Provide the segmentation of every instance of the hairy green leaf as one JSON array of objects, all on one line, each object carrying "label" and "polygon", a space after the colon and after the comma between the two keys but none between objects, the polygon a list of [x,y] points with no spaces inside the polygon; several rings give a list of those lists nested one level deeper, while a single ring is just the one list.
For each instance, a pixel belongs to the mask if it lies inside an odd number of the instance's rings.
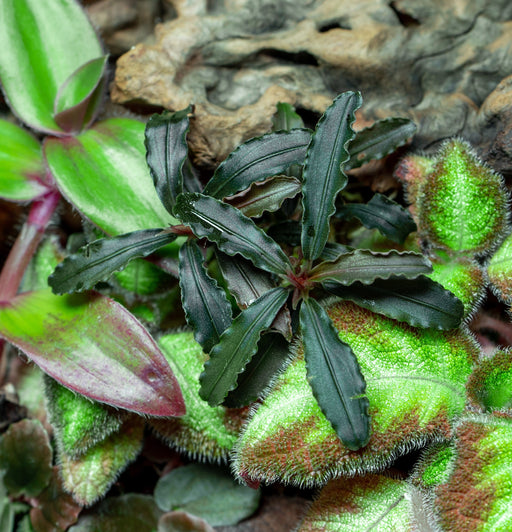
[{"label": "hairy green leaf", "polygon": [[229,472],[212,465],[200,464],[191,464],[174,469],[168,474],[160,478],[156,485],[154,494],[157,505],[164,511],[182,509],[192,514],[203,518],[213,526],[223,526],[234,525],[243,519],[248,517],[257,509],[260,497],[260,492],[235,482]]},{"label": "hairy green leaf", "polygon": [[44,182],[45,171],[39,142],[30,134],[20,127],[5,120],[0,120],[0,197],[12,201],[30,201],[46,193],[48,189]]},{"label": "hairy green leaf", "polygon": [[65,386],[92,399],[126,409],[157,416],[179,416],[185,413],[183,399],[176,379],[159,348],[146,330],[123,306],[97,293],[76,294],[63,296],[53,295],[49,289],[21,294],[9,301],[0,304],[0,335],[23,351],[43,370]]},{"label": "hairy green leaf", "polygon": [[417,128],[414,122],[406,118],[393,117],[377,121],[371,126],[356,133],[354,138],[350,145],[350,160],[344,165],[345,170],[356,168],[368,162],[373,159],[380,159],[391,153],[401,146],[405,144],[409,138],[413,136]]},{"label": "hairy green leaf", "polygon": [[284,275],[291,267],[289,260],[279,246],[248,218],[244,216],[234,207],[213,198],[199,194],[180,194],[177,200],[175,213],[183,223],[191,227],[195,235],[201,238],[205,238],[216,243],[220,250],[229,255],[239,254],[248,259],[256,266],[270,272]]},{"label": "hairy green leaf", "polygon": [[232,322],[231,306],[226,297],[224,290],[218,286],[217,282],[209,276],[203,264],[204,258],[195,240],[189,240],[180,249],[180,262],[179,269],[182,304],[188,322],[194,332],[194,338],[202,347],[207,354],[219,341],[221,335]]},{"label": "hairy green leaf", "polygon": [[417,230],[416,224],[407,209],[383,195],[376,193],[367,204],[345,204],[337,210],[336,216],[346,219],[354,217],[361,221],[365,227],[372,229],[376,228],[386,237],[398,243],[403,243],[408,235],[412,232]]},{"label": "hairy green leaf", "polygon": [[44,153],[50,170],[63,194],[82,214],[108,234],[115,235],[139,230],[166,226],[177,222],[166,210],[158,198],[145,160],[144,137],[144,124],[135,120],[119,118],[112,118],[95,124],[92,128],[74,137],[46,138],[43,147]]},{"label": "hairy green leaf", "polygon": [[402,455],[423,447],[426,443],[452,439],[452,423],[459,417],[466,405],[466,381],[480,352],[476,342],[461,328],[448,331],[432,329],[417,329],[361,308],[350,302],[337,302],[326,307],[329,316],[340,333],[340,339],[350,346],[357,358],[366,382],[366,392],[370,405],[371,435],[368,444],[357,451],[350,451],[340,440],[315,399],[308,380],[302,347],[296,344],[295,358],[276,379],[262,403],[249,418],[234,450],[233,468],[243,479],[269,483],[279,481],[301,486],[323,486],[327,480],[344,476],[352,476],[383,469]]},{"label": "hairy green leaf", "polygon": [[156,419],[150,419],[149,424],[168,445],[193,458],[210,461],[226,461],[237,439],[242,424],[245,420],[246,412],[228,409],[222,406],[211,406],[199,396],[200,385],[199,380],[207,356],[193,337],[192,332],[187,331],[165,335],[159,339],[159,344],[180,385],[183,395],[187,412],[184,416],[178,418]]},{"label": "hairy green leaf", "polygon": [[79,132],[93,120],[102,101],[104,82],[104,74],[107,63],[107,55],[89,61],[76,69],[62,85],[59,89],[54,104],[54,120],[66,132],[75,133]]},{"label": "hairy green leaf", "polygon": [[297,178],[280,175],[269,178],[262,182],[254,183],[248,189],[234,196],[227,197],[225,201],[239,209],[246,217],[257,217],[262,216],[264,212],[273,212],[279,209],[285,199],[293,198],[300,192],[301,184]]},{"label": "hairy green leaf", "polygon": [[396,279],[376,280],[371,286],[356,282],[349,286],[344,286],[329,281],[323,284],[324,288],[333,294],[343,299],[352,301],[362,307],[416,327],[433,328],[448,330],[458,326],[464,314],[464,304],[441,285],[424,276],[413,279]]},{"label": "hairy green leaf", "polygon": [[229,391],[235,387],[239,375],[256,352],[259,339],[262,332],[270,326],[288,297],[288,291],[283,288],[274,288],[266,293],[246,308],[233,321],[231,327],[226,330],[221,337],[219,342],[211,351],[210,358],[205,364],[205,370],[200,379],[201,385],[200,396],[212,406],[220,404],[224,399]]},{"label": "hairy green leaf", "polygon": [[184,177],[184,167],[188,158],[187,134],[189,129],[189,114],[192,108],[190,107],[174,113],[166,112],[160,115],[153,115],[146,124],[145,135],[146,157],[158,196],[168,211],[172,212],[177,196],[183,191]]},{"label": "hairy green leaf", "polygon": [[295,111],[294,107],[288,103],[280,102],[276,104],[276,112],[272,118],[273,131],[282,131],[280,130],[290,131],[291,129],[304,128],[304,124],[302,118]]},{"label": "hairy green leaf", "polygon": [[50,2],[42,2],[38,0],[17,0],[13,2],[0,2],[0,78],[6,97],[13,110],[26,124],[40,131],[59,134],[60,128],[53,119],[55,99],[59,89],[72,73],[80,66],[103,55],[103,51],[91,25],[78,2],[66,0],[54,0]]},{"label": "hairy green leaf", "polygon": [[307,147],[311,138],[311,131],[304,129],[295,129],[289,132],[282,131],[251,139],[238,147],[218,166],[213,176],[204,189],[204,193],[219,199],[235,194],[247,188],[253,183],[274,175],[281,174],[293,164],[303,164]]},{"label": "hairy green leaf", "polygon": [[365,446],[369,439],[368,400],[365,395],[366,385],[356,358],[349,345],[341,341],[329,317],[319,303],[312,299],[305,299],[302,304],[300,312],[301,331],[309,383],[322,411],[334,428],[347,449],[356,450]]},{"label": "hairy green leaf", "polygon": [[490,281],[496,293],[500,299],[512,305],[512,233],[503,241],[498,250],[493,255],[490,260],[487,267],[487,273]]},{"label": "hairy green leaf", "polygon": [[264,392],[268,387],[272,379],[285,364],[289,357],[289,342],[279,333],[265,333],[261,338],[258,344],[258,349],[256,353],[239,376],[236,389],[230,391],[223,404],[229,407],[241,407],[246,406],[261,398]]},{"label": "hairy green leaf", "polygon": [[48,280],[48,284],[52,287],[54,293],[60,294],[86,290],[92,288],[96,283],[106,280],[116,271],[123,269],[130,260],[146,256],[176,239],[176,235],[160,229],[152,229],[133,232],[111,238],[105,238],[97,240],[83,247],[76,253],[68,257],[59,264]]},{"label": "hairy green leaf", "polygon": [[431,273],[432,269],[430,261],[422,255],[412,252],[400,252],[393,250],[383,253],[358,249],[341,255],[334,262],[323,262],[311,270],[310,279],[320,282],[330,280],[346,286],[358,282],[367,285],[372,283],[377,279],[387,279],[398,276],[405,279],[413,279],[423,274]]},{"label": "hairy green leaf", "polygon": [[361,106],[362,98],[360,94],[349,91],[338,96],[324,114],[318,123],[307,152],[303,177],[304,182],[303,187],[302,250],[306,260],[314,260],[320,256],[328,238],[330,218],[335,211],[334,203],[337,195],[346,185],[347,179],[342,167],[349,157],[348,145],[355,135],[351,125],[355,119],[355,111]]}]

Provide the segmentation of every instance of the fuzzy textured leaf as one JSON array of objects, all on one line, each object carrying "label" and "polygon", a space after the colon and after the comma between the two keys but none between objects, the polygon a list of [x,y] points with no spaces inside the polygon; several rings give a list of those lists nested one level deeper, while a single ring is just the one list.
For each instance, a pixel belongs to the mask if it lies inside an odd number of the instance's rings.
[{"label": "fuzzy textured leaf", "polygon": [[339,208],[336,215],[345,219],[356,218],[362,222],[364,226],[371,229],[375,228],[379,230],[383,235],[397,243],[403,243],[408,235],[412,232],[417,230],[415,222],[407,209],[383,195],[376,193],[367,204],[346,204]]},{"label": "fuzzy textured leaf", "polygon": [[54,105],[54,120],[65,132],[77,133],[92,122],[102,101],[104,82],[104,75],[108,57],[104,56],[89,61],[75,70],[58,90]]},{"label": "fuzzy textured leaf", "polygon": [[29,201],[37,198],[48,191],[43,180],[45,173],[40,144],[33,136],[20,127],[5,120],[0,120],[0,197],[12,201]]},{"label": "fuzzy textured leaf", "polygon": [[261,181],[271,176],[281,174],[293,164],[303,164],[307,148],[311,139],[311,131],[306,129],[295,129],[289,132],[283,131],[267,134],[261,137],[251,139],[238,147],[218,166],[213,176],[204,188],[204,193],[219,199],[233,195],[249,187],[252,183]]},{"label": "fuzzy textured leaf", "polygon": [[194,332],[195,339],[207,354],[218,343],[221,335],[232,322],[231,306],[227,299],[224,290],[218,286],[217,282],[209,276],[203,264],[204,258],[195,240],[189,240],[180,249],[180,259],[179,270],[182,305],[188,322]]},{"label": "fuzzy textured leaf", "polygon": [[365,285],[371,284],[377,279],[387,279],[398,276],[405,279],[414,279],[423,274],[431,273],[432,269],[430,261],[422,255],[412,252],[399,252],[394,250],[384,253],[375,252],[368,250],[358,249],[342,255],[332,262],[323,262],[311,271],[310,279],[320,282],[330,280],[346,286],[359,282]]},{"label": "fuzzy textured leaf", "polygon": [[92,288],[99,282],[106,280],[116,271],[123,269],[130,260],[147,256],[160,248],[176,239],[176,235],[159,229],[151,229],[132,232],[112,238],[105,238],[97,240],[83,247],[76,253],[68,257],[59,264],[48,280],[48,284],[52,287],[54,293],[59,294],[78,292]]},{"label": "fuzzy textured leaf", "polygon": [[205,369],[200,378],[201,385],[200,396],[212,406],[220,404],[226,396],[229,391],[235,387],[239,374],[245,367],[257,350],[257,346],[261,333],[270,326],[288,297],[288,291],[283,288],[274,288],[266,293],[246,308],[233,321],[231,327],[226,330],[221,337],[220,341],[211,351],[210,358],[205,364]]},{"label": "fuzzy textured leaf", "polygon": [[308,299],[302,302],[300,313],[301,332],[309,384],[322,411],[334,428],[346,447],[352,450],[359,449],[367,444],[369,437],[368,399],[364,396],[366,386],[356,358],[349,345],[340,341],[339,337],[323,307],[313,299]]},{"label": "fuzzy textured leaf", "polygon": [[464,304],[441,285],[424,276],[413,279],[396,279],[376,280],[371,286],[356,282],[349,286],[344,286],[329,281],[323,284],[324,288],[331,293],[343,299],[352,301],[362,307],[416,327],[441,329],[446,330],[454,328],[459,325],[464,314]]},{"label": "fuzzy textured leaf", "polygon": [[168,226],[177,222],[166,210],[158,198],[145,160],[144,137],[144,124],[135,120],[120,118],[112,118],[95,124],[92,128],[74,137],[56,138],[46,138],[43,147],[45,156],[51,172],[64,196],[86,217],[108,234],[115,235],[145,229]]},{"label": "fuzzy textured leaf", "polygon": [[199,393],[200,386],[199,379],[206,357],[200,345],[195,341],[191,332],[182,332],[166,335],[160,338],[159,344],[181,387],[187,411],[185,415],[179,418],[161,419],[153,419],[149,421],[150,425],[165,442],[173,448],[185,453],[192,458],[211,461],[225,461],[237,438],[246,414],[240,411],[227,409],[222,406],[210,407],[208,403],[200,398]]},{"label": "fuzzy textured leaf", "polygon": [[288,259],[279,246],[248,218],[244,216],[234,207],[213,198],[199,194],[181,194],[178,198],[175,209],[175,213],[183,223],[191,227],[195,235],[201,238],[205,238],[216,243],[220,250],[229,255],[239,254],[251,261],[254,265],[272,273],[285,274],[291,267]]},{"label": "fuzzy textured leaf", "polygon": [[335,213],[335,207],[334,203],[338,193],[346,186],[347,177],[343,171],[343,165],[349,158],[348,145],[353,138],[355,134],[351,126],[355,119],[355,111],[361,106],[362,100],[360,93],[348,91],[338,96],[324,114],[318,123],[307,152],[303,177],[303,189],[302,248],[305,259],[314,260],[320,256],[328,238],[330,217]]},{"label": "fuzzy textured leaf", "polygon": [[233,468],[241,478],[251,481],[273,482],[277,480],[302,486],[324,485],[327,480],[344,475],[352,476],[383,469],[403,454],[424,447],[427,442],[451,439],[451,424],[462,412],[466,403],[465,384],[480,350],[475,341],[461,329],[445,332],[432,329],[416,329],[360,308],[350,302],[338,302],[327,307],[327,311],[340,335],[340,339],[351,347],[357,358],[367,385],[366,392],[370,404],[371,434],[368,444],[357,451],[350,451],[340,440],[315,399],[308,380],[301,346],[296,346],[296,357],[276,379],[263,402],[248,421],[235,448]]},{"label": "fuzzy textured leaf", "polygon": [[184,166],[188,158],[187,134],[189,129],[189,114],[193,108],[189,107],[185,109],[174,113],[165,112],[160,115],[153,115],[149,120],[146,126],[145,133],[146,158],[159,198],[168,211],[172,212],[177,196],[183,191],[184,171]]},{"label": "fuzzy textured leaf", "polygon": [[498,297],[509,304],[512,304],[512,234],[510,234],[503,242],[497,251],[493,255],[487,266],[487,273],[490,281]]},{"label": "fuzzy textured leaf", "polygon": [[54,112],[54,103],[59,89],[69,76],[80,66],[103,55],[103,50],[91,25],[79,4],[68,0],[55,0],[51,2],[42,2],[38,0],[18,0],[0,3],[0,47],[2,51],[0,58],[0,78],[4,92],[13,110],[26,124],[40,131],[60,134],[61,130],[53,118]]},{"label": "fuzzy textured leaf", "polygon": [[225,526],[234,525],[251,515],[257,509],[260,497],[260,491],[236,483],[228,472],[215,466],[203,464],[191,464],[174,469],[168,474],[160,478],[155,488],[155,500],[158,506],[164,511],[183,510],[204,519],[213,526]]},{"label": "fuzzy textured leaf", "polygon": [[413,136],[417,128],[414,122],[405,118],[395,117],[377,121],[371,126],[357,132],[353,140],[350,145],[350,160],[344,165],[345,170],[356,168],[368,162],[373,159],[380,159],[393,152],[399,147],[404,145],[409,138]]},{"label": "fuzzy textured leaf", "polygon": [[0,305],[0,335],[21,349],[43,370],[65,386],[92,399],[126,409],[157,416],[179,416],[185,413],[184,403],[177,381],[159,348],[146,330],[123,306],[110,299],[95,293],[55,296],[48,289],[22,294]]},{"label": "fuzzy textured leaf", "polygon": [[301,184],[297,178],[280,175],[269,178],[262,182],[254,183],[246,190],[236,195],[226,198],[225,201],[237,208],[247,217],[258,217],[262,216],[264,212],[273,212],[279,209],[285,199],[293,198],[300,192]]}]

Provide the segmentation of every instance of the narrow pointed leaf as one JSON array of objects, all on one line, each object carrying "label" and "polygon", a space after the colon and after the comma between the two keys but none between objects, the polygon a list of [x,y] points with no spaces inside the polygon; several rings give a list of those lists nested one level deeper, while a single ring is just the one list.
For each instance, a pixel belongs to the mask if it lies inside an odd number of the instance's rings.
[{"label": "narrow pointed leaf", "polygon": [[239,374],[245,367],[257,350],[257,345],[261,334],[265,329],[269,328],[280,309],[285,304],[289,292],[283,288],[275,288],[262,296],[243,311],[233,322],[231,326],[222,335],[219,343],[212,349],[209,360],[205,364],[205,370],[200,379],[201,385],[200,396],[212,406],[220,404],[226,396],[229,391],[235,387]]},{"label": "narrow pointed leaf", "polygon": [[0,197],[12,201],[29,201],[45,194],[48,190],[43,181],[45,173],[40,144],[33,136],[20,127],[5,120],[0,120]]},{"label": "narrow pointed leaf", "polygon": [[104,75],[108,56],[103,56],[89,61],[76,69],[62,85],[59,89],[54,104],[54,120],[64,131],[75,133],[80,131],[93,120],[102,101],[104,82]]},{"label": "narrow pointed leaf", "polygon": [[369,438],[368,400],[365,395],[366,386],[356,358],[349,345],[341,341],[329,317],[321,306],[314,299],[308,299],[302,302],[300,313],[301,329],[308,379],[320,407],[344,444],[351,450],[356,450],[366,445]]},{"label": "narrow pointed leaf", "polygon": [[144,123],[129,119],[113,118],[95,124],[92,128],[74,137],[58,138],[46,138],[44,145],[44,153],[50,170],[63,194],[82,214],[108,234],[113,235],[157,227],[163,227],[176,222],[165,209],[157,195],[145,160],[144,137]]},{"label": "narrow pointed leaf", "polygon": [[165,416],[178,416],[184,414],[184,403],[177,381],[159,348],[146,330],[124,307],[110,299],[94,293],[60,296],[55,296],[49,290],[24,293],[11,300],[0,305],[0,335],[23,351],[44,371],[65,386],[92,399],[115,406],[150,415]]},{"label": "narrow pointed leaf", "polygon": [[280,247],[248,218],[244,216],[235,208],[216,199],[199,194],[183,194],[178,197],[175,209],[175,213],[183,223],[191,227],[195,235],[201,238],[206,238],[210,241],[216,243],[220,250],[229,255],[239,254],[251,261],[254,265],[272,273],[285,274],[291,267],[288,259]]},{"label": "narrow pointed leaf", "polygon": [[239,408],[250,404],[261,398],[272,380],[279,371],[285,364],[289,357],[289,343],[280,333],[267,333],[262,336],[258,344],[258,349],[256,353],[239,376],[237,388],[231,391],[226,398],[223,404],[229,407]]},{"label": "narrow pointed leaf", "polygon": [[179,268],[182,303],[188,323],[193,328],[195,340],[202,346],[204,351],[208,353],[219,341],[221,335],[232,322],[231,306],[227,299],[224,290],[218,286],[217,282],[209,276],[204,266],[204,257],[195,241],[189,240],[180,248],[180,263]]},{"label": "narrow pointed leaf", "polygon": [[344,286],[331,282],[323,283],[324,288],[333,294],[343,299],[350,300],[362,307],[400,321],[405,322],[415,327],[432,328],[447,330],[458,326],[464,314],[464,304],[441,285],[423,276],[412,280],[398,279],[376,280],[372,285],[364,285],[360,283],[355,283],[350,286]]},{"label": "narrow pointed leaf", "polygon": [[262,216],[264,212],[273,212],[279,209],[285,199],[293,198],[300,192],[301,184],[297,178],[280,175],[269,178],[262,182],[254,183],[245,191],[225,199],[226,202],[236,207],[247,217],[257,217]]},{"label": "narrow pointed leaf", "polygon": [[172,212],[177,196],[183,191],[185,167],[188,159],[188,147],[186,138],[189,128],[189,114],[192,108],[190,106],[186,109],[173,113],[166,112],[160,115],[153,115],[146,124],[145,135],[146,157],[158,196],[168,211]]},{"label": "narrow pointed leaf", "polygon": [[79,4],[68,0],[57,0],[50,2],[42,2],[38,0],[17,0],[0,3],[0,78],[4,92],[14,112],[27,124],[37,130],[53,133],[58,133],[62,131],[53,118],[55,100],[58,90],[70,75],[80,66],[102,55],[103,51],[91,25]]},{"label": "narrow pointed leaf", "polygon": [[310,276],[310,280],[321,281],[331,280],[346,286],[358,282],[366,285],[372,283],[377,279],[387,279],[398,276],[408,279],[413,279],[423,274],[432,272],[432,266],[429,260],[422,255],[412,252],[399,252],[394,250],[384,253],[358,249],[344,254],[332,262],[323,262],[312,270]]},{"label": "narrow pointed leaf", "polygon": [[257,299],[266,292],[275,287],[275,283],[269,274],[257,268],[249,261],[239,256],[231,257],[221,252],[217,252],[218,262],[223,276],[228,286],[229,292],[234,296],[239,307],[243,309]]},{"label": "narrow pointed leaf", "polygon": [[83,247],[76,253],[68,257],[60,263],[49,278],[48,283],[56,294],[61,294],[90,289],[98,282],[107,280],[114,272],[123,269],[130,260],[147,256],[160,248],[176,239],[176,235],[159,229],[137,231],[111,238],[105,238],[97,240]]},{"label": "narrow pointed leaf", "polygon": [[344,219],[349,219],[354,217],[361,221],[364,226],[371,229],[376,228],[386,237],[398,243],[403,243],[407,236],[412,232],[417,230],[416,225],[409,211],[397,203],[380,194],[375,194],[367,204],[347,204],[338,209],[336,215]]},{"label": "narrow pointed leaf", "polygon": [[193,458],[203,461],[226,461],[237,439],[242,425],[246,418],[246,411],[228,409],[223,406],[211,406],[199,396],[200,385],[199,380],[207,356],[189,331],[165,335],[158,340],[164,354],[179,382],[183,395],[187,412],[179,418],[157,419],[150,420],[149,424],[168,445]]},{"label": "narrow pointed leaf", "polygon": [[335,210],[334,202],[338,193],[346,186],[347,178],[342,169],[343,165],[349,158],[348,145],[355,135],[351,125],[355,119],[355,111],[361,106],[362,100],[360,93],[348,91],[338,96],[324,114],[318,123],[307,152],[303,177],[304,182],[303,189],[302,247],[305,259],[314,260],[320,256],[328,238],[330,217],[334,214]]},{"label": "narrow pointed leaf", "polygon": [[227,159],[219,165],[210,181],[206,185],[204,193],[219,199],[235,194],[249,187],[252,183],[264,180],[268,177],[282,173],[293,164],[303,164],[307,147],[311,139],[311,131],[304,129],[296,129],[289,132],[282,131],[251,139],[240,146],[229,155]]},{"label": "narrow pointed leaf", "polygon": [[291,104],[283,102],[279,102],[276,106],[277,111],[272,118],[273,131],[279,131],[281,130],[290,131],[291,129],[304,128],[304,123],[301,117],[296,112],[294,108]]},{"label": "narrow pointed leaf", "polygon": [[380,159],[396,150],[397,148],[406,144],[408,139],[413,136],[417,128],[414,122],[405,118],[395,117],[377,121],[369,127],[357,132],[353,140],[350,145],[350,158],[344,166],[345,170],[356,168],[368,162],[373,159]]}]

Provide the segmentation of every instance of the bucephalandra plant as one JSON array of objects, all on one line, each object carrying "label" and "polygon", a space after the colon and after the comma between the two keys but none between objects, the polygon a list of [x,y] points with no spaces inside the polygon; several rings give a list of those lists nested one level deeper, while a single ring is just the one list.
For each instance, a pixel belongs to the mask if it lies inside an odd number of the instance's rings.
[{"label": "bucephalandra plant", "polygon": [[[204,531],[245,518],[257,508],[260,491],[239,485],[280,482],[319,490],[296,530],[499,531],[512,529],[512,478],[509,465],[512,446],[512,355],[507,346],[485,356],[466,326],[489,288],[509,307],[512,301],[512,250],[508,211],[509,198],[500,176],[480,161],[464,139],[448,139],[435,154],[405,155],[395,173],[404,185],[409,210],[380,193],[360,204],[346,187],[350,170],[393,152],[414,134],[415,125],[407,119],[389,118],[357,132],[352,127],[362,95],[351,91],[338,95],[311,131],[288,103],[278,104],[271,131],[241,144],[208,176],[195,170],[189,157],[187,135],[194,119],[194,107],[152,116],[146,124],[132,119],[96,119],[103,92],[106,57],[88,21],[74,0],[24,0],[0,3],[0,77],[7,100],[21,121],[45,137],[42,142],[18,125],[0,120],[0,197],[30,204],[29,216],[0,274],[0,338],[20,349],[47,374],[33,367],[17,387],[33,418],[37,414],[31,394],[43,394],[52,434],[35,418],[12,422],[0,437],[0,529],[21,531],[133,529],[162,532],[182,527]],[[190,459],[225,464],[188,464],[158,479],[153,494],[128,493],[113,497],[110,488],[142,450],[148,429]],[[69,237],[66,250],[44,230],[65,198],[84,218],[84,232]],[[88,45],[74,42],[79,32]]]}]

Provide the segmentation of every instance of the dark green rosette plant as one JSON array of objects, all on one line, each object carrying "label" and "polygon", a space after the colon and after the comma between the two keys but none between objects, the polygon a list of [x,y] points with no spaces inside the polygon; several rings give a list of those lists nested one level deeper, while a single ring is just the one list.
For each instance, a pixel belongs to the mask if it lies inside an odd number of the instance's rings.
[{"label": "dark green rosette plant", "polygon": [[[209,356],[201,376],[200,396],[212,406],[224,403],[234,407],[249,404],[258,397],[287,357],[288,343],[299,333],[304,349],[308,379],[320,407],[346,446],[354,451],[367,444],[370,433],[364,378],[349,343],[342,341],[320,301],[331,294],[413,326],[445,330],[457,327],[463,315],[463,305],[454,295],[426,276],[433,270],[428,259],[416,252],[390,250],[385,252],[348,248],[331,239],[337,198],[347,183],[346,171],[372,159],[387,155],[411,137],[416,126],[406,119],[387,119],[357,133],[351,127],[362,101],[360,93],[346,92],[338,96],[320,119],[314,132],[295,125],[300,118],[288,107],[282,105],[276,119],[284,128],[243,143],[220,164],[202,192],[189,161],[186,137],[191,109],[152,117],[146,128],[147,159],[158,195],[166,209],[182,223],[160,230],[136,232],[93,242],[62,262],[48,281],[57,294],[91,288],[134,258],[146,256],[160,247],[163,234],[188,236],[179,251],[179,274],[183,308],[196,339]],[[367,204],[341,205],[337,217],[356,218],[401,243],[416,226],[407,211],[386,197],[377,196]],[[204,262],[218,265],[222,276],[213,278]],[[295,226],[288,238],[283,231],[282,218]],[[232,313],[233,297],[236,301],[235,318]],[[260,218],[259,225],[251,217]],[[225,285],[231,298],[226,297]]]}]

